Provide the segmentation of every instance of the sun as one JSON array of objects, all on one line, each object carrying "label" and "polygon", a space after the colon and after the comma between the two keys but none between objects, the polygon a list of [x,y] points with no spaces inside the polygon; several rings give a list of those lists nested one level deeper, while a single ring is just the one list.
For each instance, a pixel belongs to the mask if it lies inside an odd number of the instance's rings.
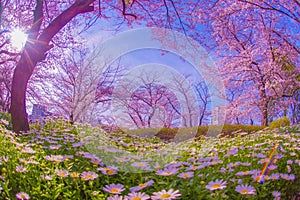
[{"label": "sun", "polygon": [[23,31],[19,29],[16,29],[11,32],[11,37],[10,39],[12,46],[18,50],[21,50],[24,46],[28,37],[28,35],[23,32]]}]

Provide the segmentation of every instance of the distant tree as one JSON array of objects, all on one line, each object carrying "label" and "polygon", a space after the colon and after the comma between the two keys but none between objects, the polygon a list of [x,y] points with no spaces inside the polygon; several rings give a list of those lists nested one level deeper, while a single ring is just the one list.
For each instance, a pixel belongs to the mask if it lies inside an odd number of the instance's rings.
[{"label": "distant tree", "polygon": [[11,64],[7,63],[2,63],[4,64],[0,65],[0,111],[5,112],[9,112],[10,105],[11,89],[12,70],[12,68]]},{"label": "distant tree", "polygon": [[163,75],[162,74],[141,72],[143,73],[134,77],[135,82],[125,78],[121,80],[113,95],[113,105],[115,110],[117,110],[123,114],[115,116],[118,118],[122,118],[122,122],[121,126],[131,128],[133,124],[137,128],[169,127],[178,127],[180,124],[180,116],[175,109],[180,110],[180,105],[174,93],[166,86],[162,85],[162,84],[158,77]]},{"label": "distant tree", "polygon": [[[209,110],[210,96],[207,85],[203,81],[195,84],[192,83],[189,76],[183,77],[177,75],[170,72],[166,76],[165,72],[155,73],[155,71],[148,71],[146,70],[139,73],[127,80],[123,78],[114,92],[113,98],[114,110],[123,113],[114,117],[119,119],[122,118],[123,124],[133,125],[137,128],[154,127],[192,127],[208,123],[207,120],[210,114]],[[168,78],[169,81],[164,82],[160,77]],[[123,116],[125,112],[127,116]]]},{"label": "distant tree", "polygon": [[[200,85],[198,85],[198,88],[193,87],[193,85],[191,81],[189,81],[190,76],[180,77],[175,74],[171,74],[172,83],[174,84],[170,85],[170,87],[174,92],[175,90],[180,101],[180,105],[179,109],[174,107],[175,111],[180,115],[183,122],[182,126],[187,127],[199,126],[198,116],[201,115],[199,108],[199,101],[197,101],[197,95],[201,94],[205,95],[206,94],[200,92]],[[201,99],[200,95],[199,98]]]},{"label": "distant tree", "polygon": [[207,119],[211,114],[211,112],[209,112],[209,105],[211,102],[210,98],[211,96],[208,90],[208,88],[204,81],[197,82],[199,83],[194,84],[194,88],[198,98],[198,102],[200,107],[199,121],[198,125],[200,126],[204,124]]}]

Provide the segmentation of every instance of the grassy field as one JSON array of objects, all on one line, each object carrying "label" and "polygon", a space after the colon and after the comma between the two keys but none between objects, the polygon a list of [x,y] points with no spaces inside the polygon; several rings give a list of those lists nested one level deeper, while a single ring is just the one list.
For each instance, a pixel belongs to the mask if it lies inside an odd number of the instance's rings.
[{"label": "grassy field", "polygon": [[72,126],[63,120],[49,121],[43,127],[34,124],[30,132],[17,137],[3,125],[0,125],[0,199],[62,199],[144,199],[183,199],[190,200],[205,199],[209,200],[222,199],[300,199],[300,125],[274,130],[265,129],[251,133],[235,131],[237,133],[219,137],[209,137],[201,136],[178,143],[155,136],[139,138],[136,134],[116,133],[107,133],[101,129],[83,125]]}]

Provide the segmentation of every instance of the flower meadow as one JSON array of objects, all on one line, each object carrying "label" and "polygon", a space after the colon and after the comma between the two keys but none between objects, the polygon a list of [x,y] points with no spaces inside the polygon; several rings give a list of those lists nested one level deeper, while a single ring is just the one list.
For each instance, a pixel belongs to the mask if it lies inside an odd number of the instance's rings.
[{"label": "flower meadow", "polygon": [[185,141],[179,144],[171,141],[166,142],[154,137],[142,138],[133,135],[121,133],[107,133],[101,129],[84,125],[71,125],[63,120],[47,120],[46,124],[42,126],[37,124],[33,125],[31,131],[20,136],[15,135],[0,124],[0,134],[0,199],[61,199],[120,199],[125,200],[170,199],[185,199],[189,200],[208,199],[300,199],[300,126],[296,125],[285,128],[271,130],[267,128],[251,134],[240,133],[233,137],[226,137],[207,138],[203,136]]}]

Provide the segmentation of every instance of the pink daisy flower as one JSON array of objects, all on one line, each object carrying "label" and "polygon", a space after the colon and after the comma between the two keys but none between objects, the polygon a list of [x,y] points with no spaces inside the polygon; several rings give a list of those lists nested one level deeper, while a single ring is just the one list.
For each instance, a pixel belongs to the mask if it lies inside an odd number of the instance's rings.
[{"label": "pink daisy flower", "polygon": [[126,199],[131,200],[146,200],[150,199],[150,196],[144,193],[138,192],[137,193],[135,192],[131,193],[129,193],[126,197]]},{"label": "pink daisy flower", "polygon": [[215,180],[217,181],[213,181],[209,182],[209,184],[205,187],[209,190],[214,190],[227,188],[226,187],[227,182],[222,180]]},{"label": "pink daisy flower", "polygon": [[176,198],[181,196],[181,193],[180,195],[179,190],[173,191],[175,190],[171,189],[167,191],[164,188],[162,191],[158,192],[154,192],[152,196],[151,197],[152,200],[171,200],[176,199]]},{"label": "pink daisy flower", "polygon": [[30,198],[28,194],[24,192],[20,192],[16,194],[16,198],[19,200],[29,200]]},{"label": "pink daisy flower", "polygon": [[102,189],[105,191],[112,194],[121,194],[125,189],[123,185],[121,184],[109,184],[111,185],[107,185]]},{"label": "pink daisy flower", "polygon": [[81,177],[84,181],[90,180],[94,180],[94,179],[98,178],[98,174],[94,172],[90,171],[86,172],[82,172]]},{"label": "pink daisy flower", "polygon": [[254,187],[253,186],[245,185],[238,185],[236,188],[236,192],[240,193],[241,194],[256,194],[256,191]]}]

